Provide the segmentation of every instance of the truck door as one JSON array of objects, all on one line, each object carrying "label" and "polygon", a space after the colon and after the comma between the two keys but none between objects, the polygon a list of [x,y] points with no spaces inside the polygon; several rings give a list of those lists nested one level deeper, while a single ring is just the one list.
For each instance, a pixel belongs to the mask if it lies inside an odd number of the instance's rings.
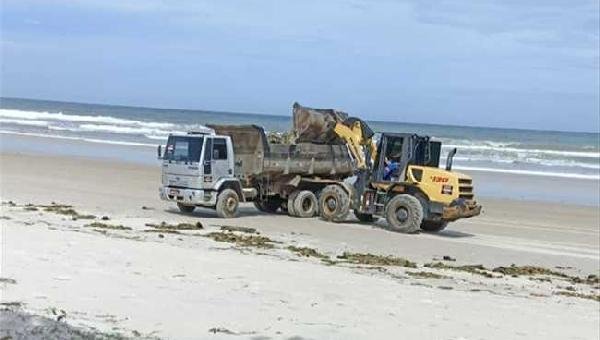
[{"label": "truck door", "polygon": [[[212,143],[207,143],[207,147],[210,145],[212,149],[210,153],[210,167],[213,183],[217,182],[221,178],[231,177],[233,174],[233,170],[229,158],[229,154],[227,144],[227,139],[220,137],[211,138]],[[208,157],[205,157],[205,167],[206,163]]]}]

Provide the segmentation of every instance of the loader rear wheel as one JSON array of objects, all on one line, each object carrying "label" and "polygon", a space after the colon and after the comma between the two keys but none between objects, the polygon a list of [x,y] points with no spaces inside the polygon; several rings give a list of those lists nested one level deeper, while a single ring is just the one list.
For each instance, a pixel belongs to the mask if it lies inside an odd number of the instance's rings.
[{"label": "loader rear wheel", "polygon": [[295,197],[293,204],[293,210],[297,217],[307,218],[315,216],[317,212],[318,202],[315,194],[308,190],[303,190],[298,193]]},{"label": "loader rear wheel", "polygon": [[294,208],[294,203],[296,198],[300,191],[293,191],[288,197],[287,205],[288,215],[291,216],[297,217],[298,216]]},{"label": "loader rear wheel", "polygon": [[225,189],[220,192],[217,198],[217,202],[215,207],[217,215],[222,218],[231,218],[236,216],[238,211],[239,202],[239,198],[235,190],[231,189]]},{"label": "loader rear wheel", "polygon": [[177,206],[182,213],[192,213],[195,209],[196,207],[192,205],[186,205],[181,203],[177,203]]},{"label": "loader rear wheel", "polygon": [[447,227],[448,223],[447,221],[440,221],[424,220],[421,224],[420,228],[423,230],[431,232],[437,232],[443,230]]},{"label": "loader rear wheel", "polygon": [[371,223],[376,221],[376,218],[371,214],[362,213],[358,212],[355,209],[354,213],[355,217],[361,222],[367,223]]},{"label": "loader rear wheel", "polygon": [[421,204],[418,199],[410,195],[404,194],[400,194],[392,198],[387,204],[385,210],[385,216],[390,228],[395,231],[405,233],[414,233],[419,230],[423,217],[423,210]]},{"label": "loader rear wheel", "polygon": [[266,199],[268,200],[260,200],[254,201],[254,206],[259,210],[263,212],[270,213],[274,213],[280,208],[281,204],[278,200],[270,199]]},{"label": "loader rear wheel", "polygon": [[348,194],[341,186],[333,184],[325,187],[320,194],[318,208],[321,216],[324,220],[331,221],[343,221],[349,212],[350,204],[350,198]]}]

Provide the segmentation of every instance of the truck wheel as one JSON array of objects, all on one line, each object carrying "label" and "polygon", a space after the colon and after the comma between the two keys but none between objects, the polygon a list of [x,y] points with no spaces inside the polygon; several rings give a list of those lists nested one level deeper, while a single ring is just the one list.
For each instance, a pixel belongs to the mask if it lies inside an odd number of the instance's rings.
[{"label": "truck wheel", "polygon": [[177,206],[182,213],[191,213],[195,210],[195,206],[191,205],[185,205],[181,203],[177,203]]},{"label": "truck wheel", "polygon": [[314,193],[307,190],[303,190],[298,193],[295,197],[293,204],[293,209],[297,217],[306,218],[312,217],[316,215],[317,211],[318,203],[317,199]]},{"label": "truck wheel", "polygon": [[360,222],[371,223],[376,221],[376,218],[371,214],[361,213],[354,210],[354,214],[355,216]]},{"label": "truck wheel", "polygon": [[298,216],[294,208],[294,203],[296,198],[300,191],[293,191],[288,197],[287,205],[288,215],[291,216],[297,217]]},{"label": "truck wheel", "polygon": [[325,187],[321,192],[319,199],[318,209],[322,218],[328,221],[343,221],[349,211],[350,203],[350,198],[347,192],[343,188],[338,185],[333,184]]},{"label": "truck wheel", "polygon": [[217,198],[216,207],[215,207],[217,215],[222,218],[231,218],[237,216],[237,210],[239,203],[239,198],[235,190],[231,189],[225,189],[220,192]]},{"label": "truck wheel", "polygon": [[433,232],[437,232],[443,230],[447,227],[448,223],[447,221],[440,221],[424,220],[421,224],[420,228],[423,230]]},{"label": "truck wheel", "polygon": [[423,217],[423,212],[422,207],[418,199],[410,195],[404,194],[400,194],[392,198],[386,205],[385,212],[386,219],[391,229],[398,232],[407,233],[414,233],[419,230]]}]

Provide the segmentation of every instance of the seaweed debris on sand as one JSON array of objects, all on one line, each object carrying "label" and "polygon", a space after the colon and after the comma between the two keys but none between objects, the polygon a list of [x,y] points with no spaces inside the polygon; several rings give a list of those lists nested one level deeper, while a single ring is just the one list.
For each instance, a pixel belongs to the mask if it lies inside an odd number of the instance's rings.
[{"label": "seaweed debris on sand", "polygon": [[199,222],[193,223],[189,223],[185,222],[176,224],[170,224],[164,221],[159,224],[149,223],[144,224],[149,227],[155,228],[155,229],[164,231],[173,230],[177,231],[180,230],[199,230],[204,229],[203,225]]},{"label": "seaweed debris on sand", "polygon": [[246,227],[236,226],[222,225],[224,226],[220,226],[220,230],[224,231],[235,232],[240,232],[252,234],[259,234],[255,228]]},{"label": "seaweed debris on sand", "polygon": [[450,279],[451,277],[435,273],[424,271],[414,272],[410,271],[406,271],[406,274],[412,277],[419,279]]},{"label": "seaweed debris on sand", "polygon": [[74,209],[71,205],[60,204],[53,202],[49,205],[40,205],[36,207],[41,208],[46,212],[50,212],[58,214],[63,215],[71,216],[73,220],[82,219],[95,219],[96,216],[89,214],[81,214]]},{"label": "seaweed debris on sand", "polygon": [[477,275],[483,276],[489,278],[498,278],[498,276],[493,275],[490,270],[479,264],[475,265],[469,265],[453,266],[440,262],[433,263],[428,263],[424,265],[424,267],[438,269],[446,269],[450,270],[466,272]]},{"label": "seaweed debris on sand", "polygon": [[278,243],[272,240],[267,237],[256,235],[242,235],[231,232],[212,232],[203,236],[213,239],[214,241],[221,242],[233,243],[238,246],[245,247],[250,247],[263,248],[267,249],[274,248],[274,243]]},{"label": "seaweed debris on sand", "polygon": [[86,224],[85,227],[96,228],[102,229],[121,230],[132,230],[132,228],[121,225],[117,225],[107,224],[99,222],[91,222],[93,223]]},{"label": "seaweed debris on sand", "polygon": [[307,247],[298,247],[291,245],[286,248],[290,251],[297,254],[298,256],[309,257],[313,257],[321,259],[327,259],[330,257],[317,251],[316,249]]},{"label": "seaweed debris on sand", "polygon": [[337,258],[341,260],[348,263],[369,265],[384,266],[398,266],[412,268],[417,268],[416,263],[403,258],[396,257],[389,255],[388,256],[376,255],[368,253],[364,254],[360,253],[355,253],[345,252],[341,255],[338,255]]}]

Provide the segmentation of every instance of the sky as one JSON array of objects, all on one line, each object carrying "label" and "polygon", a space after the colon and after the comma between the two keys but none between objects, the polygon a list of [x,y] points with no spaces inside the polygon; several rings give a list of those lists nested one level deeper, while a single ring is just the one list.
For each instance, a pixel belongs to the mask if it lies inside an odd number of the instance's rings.
[{"label": "sky", "polygon": [[416,1],[368,0],[295,1],[275,0],[204,1],[128,0],[2,0],[0,96],[172,108],[184,108],[289,115],[294,100],[308,106],[341,109],[366,119],[425,123],[600,132],[600,2],[579,0]]}]

